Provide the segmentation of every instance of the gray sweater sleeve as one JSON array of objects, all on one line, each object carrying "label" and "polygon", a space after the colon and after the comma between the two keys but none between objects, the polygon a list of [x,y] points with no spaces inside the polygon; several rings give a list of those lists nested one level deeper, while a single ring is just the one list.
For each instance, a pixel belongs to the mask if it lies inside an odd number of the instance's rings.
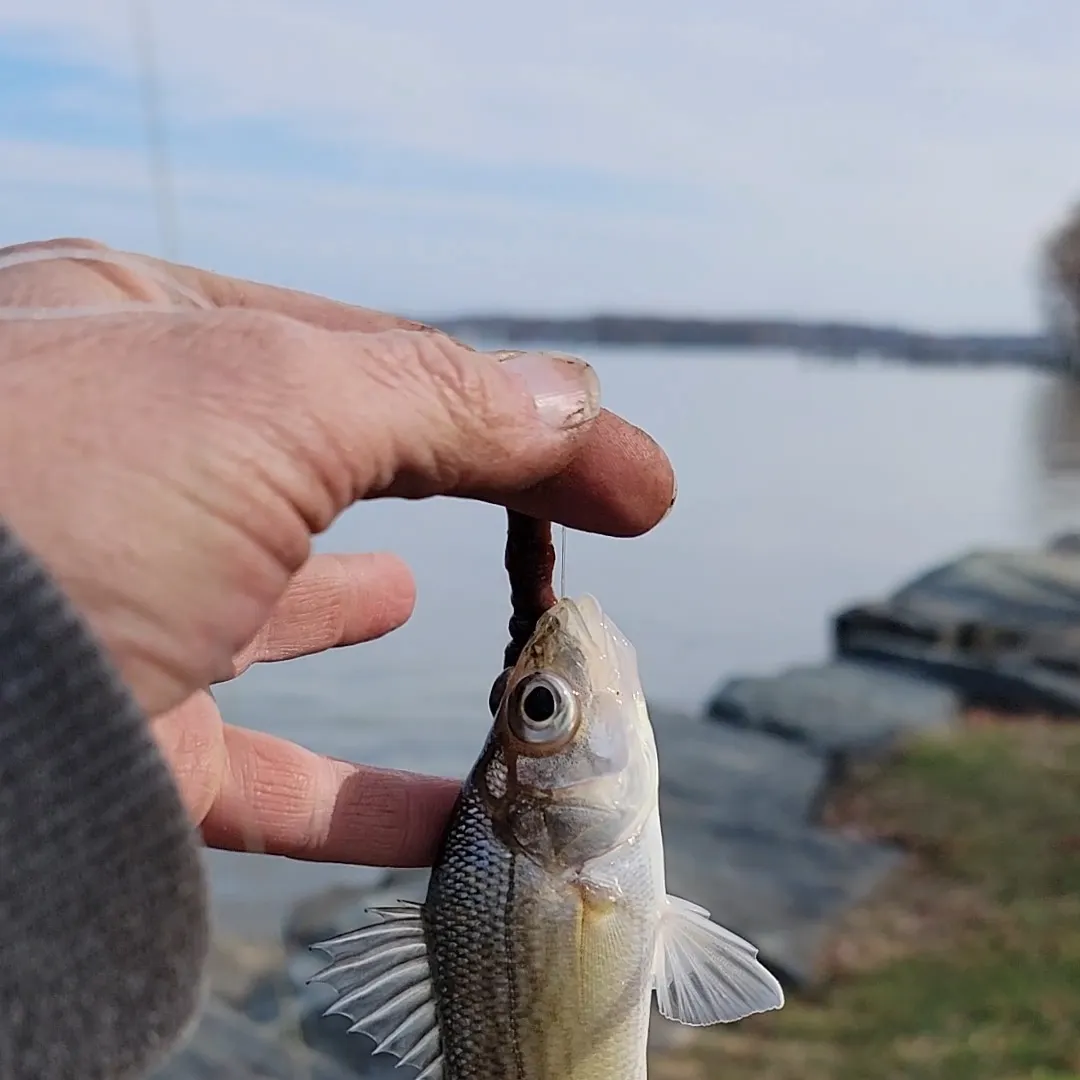
[{"label": "gray sweater sleeve", "polygon": [[197,839],[165,761],[156,748],[143,714],[102,650],[43,568],[0,521],[0,1080],[114,1080],[143,1076],[190,1027],[199,1006],[208,939],[206,892]]}]

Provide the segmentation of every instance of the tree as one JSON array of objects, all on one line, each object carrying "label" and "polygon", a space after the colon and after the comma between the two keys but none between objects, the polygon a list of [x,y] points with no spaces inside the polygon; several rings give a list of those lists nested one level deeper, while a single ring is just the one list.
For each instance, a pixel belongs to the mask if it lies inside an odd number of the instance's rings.
[{"label": "tree", "polygon": [[1043,302],[1050,335],[1069,367],[1080,371],[1080,203],[1072,208],[1064,221],[1049,237],[1044,246],[1041,270]]}]

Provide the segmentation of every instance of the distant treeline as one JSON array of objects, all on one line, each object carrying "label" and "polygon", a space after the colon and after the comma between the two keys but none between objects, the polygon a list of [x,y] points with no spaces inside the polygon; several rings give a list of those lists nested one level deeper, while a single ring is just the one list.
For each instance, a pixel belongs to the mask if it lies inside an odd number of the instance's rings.
[{"label": "distant treeline", "polygon": [[1070,210],[1062,222],[1043,243],[1040,264],[1040,287],[1050,335],[1057,350],[1070,357],[1072,370],[1080,372],[1080,202]]},{"label": "distant treeline", "polygon": [[840,358],[876,357],[928,364],[1016,364],[1057,370],[1066,366],[1064,357],[1054,341],[1044,336],[936,334],[886,327],[839,322],[812,322],[795,320],[731,318],[718,319],[603,314],[579,318],[479,315],[429,320],[455,336],[514,346],[550,345],[559,346],[605,345],[727,349],[769,349]]}]

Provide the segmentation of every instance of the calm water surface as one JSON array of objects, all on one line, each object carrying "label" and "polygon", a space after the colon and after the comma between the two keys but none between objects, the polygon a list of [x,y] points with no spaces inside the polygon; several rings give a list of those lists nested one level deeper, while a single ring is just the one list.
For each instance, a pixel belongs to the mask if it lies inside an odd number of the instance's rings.
[{"label": "calm water surface", "polygon": [[[924,566],[970,546],[1039,542],[1061,528],[1080,525],[1080,406],[1076,393],[1038,376],[1008,371],[919,371],[898,366],[830,364],[777,356],[596,349],[589,353],[602,378],[606,404],[652,432],[670,453],[679,476],[679,499],[673,514],[652,534],[633,541],[569,534],[566,591],[595,593],[638,648],[646,691],[655,701],[695,707],[722,677],[821,658],[827,650],[827,618],[839,605],[884,593]],[[471,764],[488,725],[486,698],[504,646],[508,594],[502,565],[503,511],[488,506],[433,501],[359,506],[346,514],[318,544],[322,551],[396,550],[412,564],[418,584],[417,613],[405,628],[380,642],[251,671],[217,693],[227,720],[289,736],[324,752],[379,764],[459,775]],[[218,917],[238,930],[262,929],[291,899],[331,882],[358,879],[360,871],[242,855],[210,853]]]}]

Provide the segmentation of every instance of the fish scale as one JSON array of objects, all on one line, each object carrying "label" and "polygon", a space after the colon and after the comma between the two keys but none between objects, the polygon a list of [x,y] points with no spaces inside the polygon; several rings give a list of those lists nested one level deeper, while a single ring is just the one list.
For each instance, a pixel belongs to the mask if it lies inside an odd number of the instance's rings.
[{"label": "fish scale", "polygon": [[[440,1029],[444,1032],[445,1080],[637,1080],[644,1075],[640,1044],[649,1001],[636,983],[652,944],[646,914],[647,867],[628,865],[629,893],[638,892],[639,915],[623,916],[636,929],[630,949],[609,950],[600,969],[585,974],[586,985],[600,983],[592,998],[608,996],[607,1008],[582,1008],[581,995],[573,993],[578,968],[582,895],[572,883],[553,884],[527,858],[509,853],[497,838],[474,785],[467,783],[433,875],[424,910]],[[596,924],[584,955],[604,951],[589,947],[605,936]]]},{"label": "fish scale", "polygon": [[516,1030],[517,1017],[507,1007],[514,993],[504,924],[492,920],[493,912],[505,912],[510,904],[514,858],[496,839],[473,789],[465,788],[434,871],[423,911],[440,1029],[444,1034],[445,1080],[468,1077],[472,1080],[519,1080],[522,1076]]}]

